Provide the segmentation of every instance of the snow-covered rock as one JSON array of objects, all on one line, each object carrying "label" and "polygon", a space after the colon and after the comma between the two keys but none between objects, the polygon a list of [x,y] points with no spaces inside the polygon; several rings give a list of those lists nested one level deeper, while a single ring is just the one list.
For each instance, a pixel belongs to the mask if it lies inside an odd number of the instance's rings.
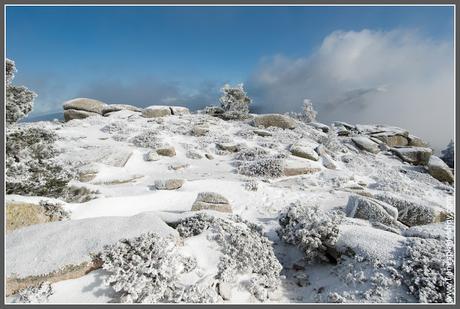
[{"label": "snow-covered rock", "polygon": [[176,153],[175,148],[171,146],[172,147],[157,148],[156,151],[158,155],[163,156],[172,157],[176,155]]},{"label": "snow-covered rock", "polygon": [[92,258],[89,254],[98,252],[106,245],[112,244],[120,239],[134,237],[147,232],[154,232],[164,236],[171,235],[177,235],[176,231],[167,225],[154,213],[144,213],[129,217],[102,217],[86,219],[54,222],[26,227],[7,234],[5,238],[5,244],[7,248],[5,256],[6,277],[16,276],[20,278],[49,274],[67,266],[91,262]]},{"label": "snow-covered rock", "polygon": [[354,195],[356,196],[350,196],[346,209],[346,213],[348,217],[357,218],[368,220],[372,222],[379,222],[384,224],[388,226],[397,226],[396,221],[398,217],[398,210],[394,207],[383,202],[382,202],[361,196]]},{"label": "snow-covered rock", "polygon": [[384,132],[380,133],[372,134],[372,137],[376,138],[380,140],[390,147],[401,146],[407,146],[409,143],[407,136],[406,136],[399,134],[394,134],[391,132]]},{"label": "snow-covered rock", "polygon": [[81,110],[71,109],[66,109],[68,110],[64,110],[64,119],[66,122],[75,119],[82,119],[93,116],[100,116],[100,114],[98,113]]},{"label": "snow-covered rock", "polygon": [[146,107],[142,112],[142,116],[146,118],[151,118],[162,117],[172,115],[170,107],[168,106],[153,105],[153,106]]},{"label": "snow-covered rock", "polygon": [[359,148],[367,151],[373,153],[378,153],[380,150],[377,143],[376,143],[370,139],[364,136],[356,136],[358,137],[353,137],[352,140]]},{"label": "snow-covered rock", "polygon": [[412,164],[419,165],[426,165],[429,161],[430,158],[432,154],[432,149],[424,147],[403,147],[401,148],[391,148],[392,153],[393,152],[404,161]]},{"label": "snow-covered rock", "polygon": [[142,112],[142,109],[138,107],[132,105],[124,104],[111,104],[104,106],[101,112],[101,114],[105,116],[107,114],[112,112],[116,112],[124,110],[132,111],[137,112]]},{"label": "snow-covered rock", "polygon": [[158,154],[156,150],[150,150],[150,151],[146,153],[145,157],[146,161],[157,161],[161,159],[160,155]]},{"label": "snow-covered rock", "polygon": [[63,105],[64,110],[77,110],[95,113],[100,114],[102,115],[103,111],[107,106],[107,104],[103,102],[94,99],[84,98],[77,98],[64,102]]},{"label": "snow-covered rock", "polygon": [[155,188],[158,190],[175,190],[181,188],[185,181],[182,179],[166,179],[164,180],[156,180],[155,183]]},{"label": "snow-covered rock", "polygon": [[213,192],[202,192],[198,194],[198,195],[195,201],[192,206],[192,211],[197,211],[209,209],[209,210],[213,210],[221,212],[226,212],[231,213],[232,209],[230,204],[228,200],[223,196],[217,193]]},{"label": "snow-covered rock", "polygon": [[290,148],[290,153],[291,151],[292,155],[311,160],[315,161],[319,160],[319,155],[315,152],[314,148],[309,147],[305,145],[299,144],[293,144]]},{"label": "snow-covered rock", "polygon": [[185,115],[190,114],[190,110],[186,107],[180,106],[170,106],[171,114],[174,115]]},{"label": "snow-covered rock", "polygon": [[288,116],[279,114],[265,114],[263,115],[258,115],[254,118],[253,123],[254,126],[259,127],[278,127],[284,129],[293,129],[297,126],[295,120]]},{"label": "snow-covered rock", "polygon": [[438,180],[442,182],[446,182],[453,183],[454,181],[454,176],[451,171],[451,170],[447,164],[442,160],[439,157],[432,155],[429,160],[427,166],[429,174]]},{"label": "snow-covered rock", "polygon": [[450,213],[438,205],[409,197],[400,196],[390,193],[380,193],[373,196],[377,199],[391,205],[397,209],[398,209],[398,220],[408,226],[421,225],[445,221]]},{"label": "snow-covered rock", "polygon": [[194,136],[202,136],[206,135],[209,131],[209,128],[203,125],[195,125],[191,130],[191,134]]}]

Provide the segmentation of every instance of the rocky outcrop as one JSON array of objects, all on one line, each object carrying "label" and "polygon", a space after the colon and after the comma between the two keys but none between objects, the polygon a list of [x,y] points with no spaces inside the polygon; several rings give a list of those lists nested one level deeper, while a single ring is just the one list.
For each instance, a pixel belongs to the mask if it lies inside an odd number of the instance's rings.
[{"label": "rocky outcrop", "polygon": [[198,159],[202,159],[203,157],[198,151],[191,149],[187,151],[186,154],[185,154],[187,158],[196,160]]},{"label": "rocky outcrop", "polygon": [[441,207],[433,204],[434,203],[425,203],[421,201],[413,200],[415,198],[398,196],[394,194],[387,193],[383,194],[376,194],[374,198],[387,203],[398,209],[398,220],[408,226],[422,225],[446,221],[450,213]]},{"label": "rocky outcrop", "polygon": [[364,136],[356,136],[358,137],[353,137],[352,140],[360,149],[373,153],[378,153],[380,150],[378,144],[370,139]]},{"label": "rocky outcrop", "polygon": [[142,112],[142,109],[135,106],[124,104],[109,104],[111,105],[106,105],[102,110],[102,115],[104,115],[104,116],[109,113],[114,112],[125,110],[137,112]]},{"label": "rocky outcrop", "polygon": [[57,221],[45,213],[45,208],[42,206],[37,204],[17,202],[6,202],[5,208],[6,224],[5,228],[7,232],[28,226],[36,224],[40,224],[53,221]]},{"label": "rocky outcrop", "polygon": [[156,150],[152,150],[150,151],[149,152],[145,154],[145,160],[148,161],[156,161],[160,160],[160,157]]},{"label": "rocky outcrop", "polygon": [[237,144],[229,143],[216,143],[216,148],[219,150],[231,152],[237,152],[241,149],[240,148]]},{"label": "rocky outcrop", "polygon": [[443,160],[436,156],[432,155],[429,160],[427,166],[428,171],[432,177],[442,182],[446,182],[453,183],[454,181],[454,176],[450,168],[449,167]]},{"label": "rocky outcrop", "polygon": [[264,115],[259,115],[255,117],[252,123],[254,126],[267,128],[268,127],[278,127],[284,129],[293,129],[296,127],[296,123],[294,119],[288,116],[279,114],[266,114]]},{"label": "rocky outcrop", "polygon": [[221,212],[229,213],[233,212],[231,206],[228,200],[223,196],[217,193],[211,192],[202,192],[198,194],[198,195],[192,207],[192,211],[209,210],[213,210]]},{"label": "rocky outcrop", "polygon": [[201,125],[195,125],[191,130],[191,135],[196,136],[202,136],[206,135],[209,131],[209,128],[205,126]]},{"label": "rocky outcrop", "polygon": [[107,106],[107,104],[103,102],[97,100],[86,98],[77,98],[65,102],[63,105],[64,110],[77,110],[89,112],[98,114],[102,115],[103,111]]},{"label": "rocky outcrop", "polygon": [[392,148],[391,151],[396,154],[399,158],[406,162],[416,165],[427,165],[432,154],[432,149],[424,147],[403,147],[401,148]]},{"label": "rocky outcrop", "polygon": [[190,114],[190,110],[186,107],[178,106],[170,106],[171,114],[174,115],[185,115]]}]

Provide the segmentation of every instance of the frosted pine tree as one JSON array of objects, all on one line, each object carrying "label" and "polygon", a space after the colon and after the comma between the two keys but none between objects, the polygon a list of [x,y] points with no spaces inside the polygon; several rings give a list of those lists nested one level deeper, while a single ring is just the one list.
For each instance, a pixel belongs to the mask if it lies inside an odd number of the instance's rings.
[{"label": "frosted pine tree", "polygon": [[226,83],[221,90],[223,94],[220,98],[221,107],[225,112],[227,114],[227,118],[232,119],[239,119],[244,118],[248,115],[249,111],[249,105],[251,104],[252,100],[249,98],[244,90],[243,84],[238,84],[237,86],[233,87]]},{"label": "frosted pine tree", "polygon": [[15,66],[15,62],[7,58],[5,63],[6,77],[6,107],[5,105],[6,121],[7,125],[15,123],[19,120],[25,117],[32,109],[34,100],[38,95],[24,86],[16,86],[11,84],[12,80],[14,79],[14,75],[17,71]]},{"label": "frosted pine tree", "polygon": [[317,112],[314,110],[312,101],[308,99],[304,99],[303,104],[302,112],[301,115],[301,119],[306,123],[314,122],[316,120]]}]

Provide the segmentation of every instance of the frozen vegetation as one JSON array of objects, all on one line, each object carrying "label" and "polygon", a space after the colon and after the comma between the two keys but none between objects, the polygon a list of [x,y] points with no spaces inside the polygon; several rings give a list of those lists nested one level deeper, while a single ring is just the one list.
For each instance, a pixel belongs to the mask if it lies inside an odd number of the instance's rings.
[{"label": "frozen vegetation", "polygon": [[11,84],[15,71],[14,62],[7,61],[7,94],[8,126],[6,132],[6,220],[13,228],[7,231],[5,263],[7,302],[24,303],[155,303],[159,302],[176,303],[453,303],[454,184],[451,160],[452,144],[439,160],[423,141],[401,128],[386,125],[335,123],[325,125],[319,122],[312,103],[306,99],[301,114],[251,114],[250,100],[242,85],[223,87],[220,103],[197,112],[176,106],[153,106],[143,109],[128,105],[112,105],[84,98],[71,100],[65,104],[66,122],[16,123],[31,110],[32,94]]}]

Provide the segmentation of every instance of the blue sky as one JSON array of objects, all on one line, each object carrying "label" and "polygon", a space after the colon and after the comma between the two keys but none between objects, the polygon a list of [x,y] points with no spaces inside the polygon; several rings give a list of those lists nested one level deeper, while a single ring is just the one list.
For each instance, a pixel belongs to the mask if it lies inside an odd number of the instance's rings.
[{"label": "blue sky", "polygon": [[[193,107],[217,102],[219,86],[226,82],[233,83],[244,82],[250,95],[253,90],[258,111],[281,110],[296,103],[263,104],[265,90],[255,76],[266,69],[260,67],[268,63],[272,75],[274,59],[279,56],[292,62],[310,59],[314,55],[325,48],[324,43],[334,32],[355,33],[365,36],[363,31],[372,31],[373,37],[398,31],[416,36],[415,44],[453,44],[453,7],[209,7],[37,7],[9,6],[7,10],[7,57],[15,60],[19,71],[13,83],[26,85],[38,93],[34,114],[60,110],[63,101],[78,96],[89,96],[112,103],[129,103],[142,106],[170,102],[187,104]],[[399,40],[397,35],[393,35],[391,40]],[[397,46],[407,43],[400,41]],[[359,84],[351,87],[362,88]]]}]

